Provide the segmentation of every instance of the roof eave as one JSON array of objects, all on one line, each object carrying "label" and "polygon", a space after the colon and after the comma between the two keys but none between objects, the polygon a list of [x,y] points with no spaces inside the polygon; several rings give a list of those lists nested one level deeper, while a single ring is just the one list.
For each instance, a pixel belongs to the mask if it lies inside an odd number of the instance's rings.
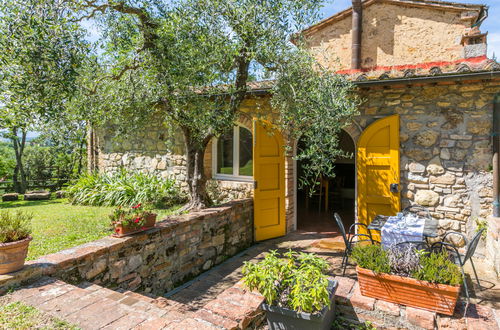
[{"label": "roof eave", "polygon": [[[362,2],[363,8],[367,7],[377,2],[383,2],[424,8],[447,9],[461,11],[472,10],[476,10],[481,13],[488,6],[479,4],[466,4],[454,2],[424,2],[413,0],[365,0]],[[348,8],[320,21],[317,23],[305,29],[300,32],[302,34],[309,35],[318,30],[324,27],[324,26],[348,16],[352,14],[352,7]]]},{"label": "roof eave", "polygon": [[[480,72],[458,73],[433,76],[429,76],[409,77],[389,79],[379,80],[353,81],[353,84],[359,87],[383,86],[398,85],[408,85],[420,83],[436,83],[442,81],[456,81],[479,80],[485,80],[500,79],[500,71],[482,71]],[[255,89],[249,91],[250,94],[255,95],[265,95],[270,93],[272,87],[264,87]]]}]

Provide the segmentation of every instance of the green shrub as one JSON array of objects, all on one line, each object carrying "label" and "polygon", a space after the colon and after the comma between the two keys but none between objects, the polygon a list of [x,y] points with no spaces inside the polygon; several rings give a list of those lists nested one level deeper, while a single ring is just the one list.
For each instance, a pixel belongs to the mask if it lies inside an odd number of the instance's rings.
[{"label": "green shrub", "polygon": [[356,262],[359,267],[371,270],[377,273],[388,273],[391,271],[389,258],[386,251],[382,249],[381,245],[361,245],[361,244],[354,247],[351,254],[351,258]]},{"label": "green shrub", "polygon": [[257,289],[265,298],[267,304],[289,308],[299,312],[305,312],[310,313],[322,310],[326,306],[330,303],[328,288],[329,281],[325,273],[328,267],[326,261],[313,254],[301,253],[300,254],[290,251],[284,254],[284,258],[281,258],[276,251],[270,251],[263,260],[257,263],[245,262],[243,269],[243,279],[246,286],[251,290]]},{"label": "green shrub", "polygon": [[449,259],[449,255],[445,250],[438,253],[432,253],[421,256],[420,260],[421,268],[413,273],[412,272],[412,277],[418,280],[427,281],[433,283],[452,285],[458,285],[462,283],[462,276],[459,267]]},{"label": "green shrub", "polygon": [[435,283],[453,285],[458,285],[463,281],[459,267],[450,260],[447,252],[431,253],[416,250],[409,247],[405,248],[392,248],[386,251],[379,245],[359,245],[354,247],[351,256],[358,266],[379,273],[386,273],[407,276],[420,280]]},{"label": "green shrub", "polygon": [[27,238],[31,233],[31,221],[33,217],[31,214],[25,213],[18,211],[14,213],[9,211],[0,211],[0,243],[6,243],[18,241]]},{"label": "green shrub", "polygon": [[126,206],[135,205],[140,203],[147,204],[151,204],[155,207],[160,208],[167,208],[184,202],[185,198],[174,180],[167,179],[163,179],[154,174],[138,172],[129,172],[124,170],[115,173],[109,174],[94,173],[82,175],[76,183],[68,188],[68,193],[70,201],[75,204],[98,206]]}]

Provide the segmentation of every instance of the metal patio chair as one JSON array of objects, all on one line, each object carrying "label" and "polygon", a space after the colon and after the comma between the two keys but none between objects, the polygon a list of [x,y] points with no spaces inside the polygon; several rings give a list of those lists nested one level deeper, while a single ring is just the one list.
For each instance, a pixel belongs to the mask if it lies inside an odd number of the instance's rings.
[{"label": "metal patio chair", "polygon": [[[470,261],[477,282],[480,290],[481,290],[481,286],[472,258],[474,254],[482,234],[485,229],[483,228],[475,234],[475,235],[469,242],[466,237],[463,233],[455,232],[447,232],[443,237],[442,241],[434,243],[431,247],[431,251],[438,249],[446,249],[450,253],[453,258],[453,261],[460,267],[463,279],[467,300],[470,301],[470,296],[464,271],[463,267],[467,261]],[[451,243],[445,241],[449,235],[457,235],[461,236],[464,240],[466,244],[466,250],[464,254],[461,254],[456,246]]]},{"label": "metal patio chair", "polygon": [[[355,223],[350,226],[348,233],[346,233],[344,225],[342,220],[338,213],[334,212],[334,218],[339,228],[343,238],[346,247],[344,251],[342,260],[341,267],[343,267],[343,277],[345,273],[348,262],[349,254],[351,253],[353,245],[357,243],[364,242],[371,242],[371,244],[376,244],[372,237],[371,233],[366,224],[360,223]],[[365,228],[368,234],[364,234],[356,233],[356,226],[360,226]],[[359,237],[364,237],[365,239],[360,239],[353,240]]]}]

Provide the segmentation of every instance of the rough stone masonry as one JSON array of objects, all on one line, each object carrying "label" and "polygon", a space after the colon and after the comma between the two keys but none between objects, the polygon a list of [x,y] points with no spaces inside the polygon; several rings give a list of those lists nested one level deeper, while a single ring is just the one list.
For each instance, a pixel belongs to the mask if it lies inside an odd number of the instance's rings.
[{"label": "rough stone masonry", "polygon": [[0,294],[11,286],[25,282],[44,275],[51,275],[71,283],[78,283],[88,281],[110,288],[118,288],[161,295],[182,283],[196,276],[251,245],[253,241],[253,200],[240,200],[218,207],[184,215],[170,217],[158,223],[155,228],[132,236],[121,238],[107,237],[96,241],[48,255],[29,263],[20,271],[13,274],[0,275]]},{"label": "rough stone masonry", "polygon": [[476,220],[486,219],[491,213],[492,203],[492,170],[491,165],[492,153],[491,138],[493,101],[495,96],[500,90],[500,81],[463,84],[451,83],[444,85],[403,85],[365,89],[360,93],[365,101],[362,107],[360,117],[356,119],[349,132],[356,142],[362,130],[378,118],[393,114],[400,114],[400,134],[402,207],[415,203],[425,206],[430,210],[433,217],[439,220],[440,235],[449,230],[472,233],[476,226]]}]

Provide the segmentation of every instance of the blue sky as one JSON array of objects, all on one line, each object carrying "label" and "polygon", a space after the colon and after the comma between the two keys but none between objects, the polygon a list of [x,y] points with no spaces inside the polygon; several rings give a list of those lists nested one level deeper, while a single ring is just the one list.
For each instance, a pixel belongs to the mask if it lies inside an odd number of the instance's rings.
[{"label": "blue sky", "polygon": [[[483,4],[489,6],[489,16],[483,23],[481,26],[481,32],[488,32],[488,56],[491,58],[494,52],[496,54],[497,60],[500,59],[500,23],[497,18],[500,18],[500,0],[453,0],[449,2],[456,2],[472,4]],[[323,18],[326,18],[332,15],[351,6],[352,0],[335,0],[333,1],[329,1],[322,10]]]},{"label": "blue sky", "polygon": [[[483,4],[489,6],[489,16],[483,23],[481,27],[481,32],[488,32],[488,56],[491,58],[495,53],[498,60],[500,57],[500,22],[495,18],[500,18],[500,0],[452,0],[452,2],[456,2],[474,4]],[[351,0],[325,0],[326,4],[322,10],[322,19],[332,16],[338,12],[350,7],[352,2]],[[90,35],[89,34],[88,40],[95,41],[97,37],[97,31],[92,21],[84,21],[82,25],[87,29]]]}]

